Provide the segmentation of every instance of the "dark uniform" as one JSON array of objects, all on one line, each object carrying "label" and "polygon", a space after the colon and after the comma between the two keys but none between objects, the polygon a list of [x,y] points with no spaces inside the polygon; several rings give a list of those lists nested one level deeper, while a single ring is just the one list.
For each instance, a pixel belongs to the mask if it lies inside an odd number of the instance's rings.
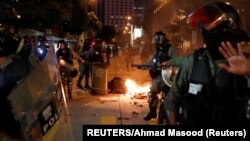
[{"label": "dark uniform", "polygon": [[18,83],[20,81],[26,76],[27,76],[29,72],[29,68],[27,68],[27,64],[26,60],[18,56],[14,56],[9,58],[6,64],[1,64],[0,71],[0,93],[1,91],[0,98],[0,111],[1,115],[0,126],[0,132],[4,131],[8,134],[13,138],[20,138],[20,126],[17,121],[16,121],[11,109],[12,109],[10,104],[7,98],[12,90]]},{"label": "dark uniform", "polygon": [[89,60],[92,62],[104,62],[105,60],[104,55],[105,51],[102,45],[103,41],[100,39],[95,39],[92,44],[90,49],[89,50]]},{"label": "dark uniform", "polygon": [[[73,60],[71,59],[76,58],[74,54],[73,50],[68,47],[66,42],[64,40],[60,40],[58,44],[59,48],[56,53],[56,55],[58,59],[59,62],[61,58],[63,60],[66,62],[66,63],[71,65],[72,67],[73,65]],[[68,95],[71,100],[72,96],[72,78],[76,76],[77,76],[78,72],[75,68],[73,71],[68,69],[68,68],[62,65],[58,65],[60,66],[60,74],[61,72],[62,76],[64,76],[66,80],[65,80],[67,84],[68,94]],[[62,47],[63,46],[65,47]]]},{"label": "dark uniform", "polygon": [[28,56],[22,56],[25,54],[30,54],[28,53],[24,53],[22,50],[22,54],[16,54],[16,51],[21,49],[18,49],[21,40],[16,37],[18,31],[16,25],[18,21],[18,16],[13,7],[9,5],[4,3],[0,3],[0,42],[0,114],[1,112],[0,119],[0,140],[4,140],[10,138],[12,138],[8,140],[20,140],[22,139],[20,131],[20,126],[16,120],[12,112],[12,108],[9,102],[8,97],[13,89],[17,86],[19,82],[27,76],[30,71],[28,65],[26,57]]},{"label": "dark uniform", "polygon": [[58,58],[62,59],[68,63],[68,64],[73,65],[72,55],[70,49],[71,48],[68,48],[65,44],[66,47],[63,49],[59,48],[57,52],[56,51],[57,58]]},{"label": "dark uniform", "polygon": [[85,77],[85,83],[84,88],[86,89],[90,89],[89,82],[90,69],[89,58],[89,51],[91,47],[91,40],[89,39],[85,39],[82,47],[81,45],[78,51],[78,55],[85,61],[83,62],[79,62],[79,68],[80,74],[77,81],[77,87],[81,89],[83,89],[83,86],[81,84],[83,77]]},{"label": "dark uniform", "polygon": [[34,57],[35,55],[38,59],[42,61],[46,56],[48,51],[49,47],[47,40],[45,36],[41,36],[43,37],[40,37],[40,41],[38,46],[34,47]]},{"label": "dark uniform", "polygon": [[[166,100],[165,101],[167,111],[170,111],[170,118],[171,124],[177,124],[176,121],[183,125],[241,125],[246,123],[246,112],[245,107],[246,99],[248,92],[246,77],[235,75],[220,69],[217,64],[225,61],[219,52],[218,48],[222,41],[230,41],[235,44],[235,43],[248,40],[247,34],[240,27],[239,16],[236,10],[230,4],[219,2],[214,3],[208,3],[193,13],[188,17],[188,21],[193,27],[195,24],[193,20],[197,21],[202,30],[203,37],[206,47],[198,50],[188,56],[184,59]],[[207,23],[201,23],[203,22],[200,16],[204,19],[204,15],[208,16],[209,14],[217,12],[207,12],[206,10],[217,10],[222,13],[217,15],[221,16],[226,15],[228,19],[216,24],[217,27],[206,27]],[[203,11],[203,15],[199,15],[200,10]],[[230,19],[230,22],[226,21]],[[207,20],[213,22],[212,20]]]},{"label": "dark uniform", "polygon": [[[149,64],[150,64],[156,67],[149,70],[149,73],[152,79],[150,90],[148,94],[149,96],[148,100],[149,108],[149,112],[145,118],[144,116],[144,120],[150,120],[150,119],[158,117],[158,123],[162,124],[167,117],[164,110],[163,101],[165,94],[167,94],[170,88],[170,87],[166,85],[161,76],[161,68],[157,68],[162,62],[171,60],[172,61],[171,65],[178,66],[182,60],[181,57],[177,57],[174,51],[172,46],[169,42],[169,41],[166,37],[165,33],[161,31],[158,32],[157,31],[153,38],[153,42],[156,48],[152,58],[150,60]],[[160,106],[159,110],[158,115],[157,117],[157,107],[160,102]],[[157,95],[161,93],[162,93],[160,100]]]}]

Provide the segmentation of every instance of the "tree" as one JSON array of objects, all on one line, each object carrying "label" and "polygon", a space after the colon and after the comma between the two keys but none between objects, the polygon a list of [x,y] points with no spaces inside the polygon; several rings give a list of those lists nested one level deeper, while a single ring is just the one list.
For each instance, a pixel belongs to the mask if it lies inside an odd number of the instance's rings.
[{"label": "tree", "polygon": [[65,21],[64,26],[65,26],[64,31],[66,32],[70,32],[72,34],[78,34],[78,35],[82,33],[82,32],[87,30],[87,25],[88,27],[89,20],[86,9],[85,5],[82,5],[80,1],[76,0],[73,0],[72,4],[73,4],[72,16],[71,17],[68,21]]},{"label": "tree", "polygon": [[88,16],[85,6],[83,1],[77,0],[19,0],[18,5],[17,3],[17,8],[21,16],[21,20],[20,24],[25,28],[30,28],[41,31],[44,31],[49,28],[52,29],[52,28],[57,30],[55,31],[60,31],[58,36],[62,36],[67,32],[71,34],[80,34],[84,31],[86,31],[89,23]]},{"label": "tree", "polygon": [[18,2],[18,6],[17,8],[20,13],[21,17],[21,25],[25,28],[33,28],[39,30],[43,30],[47,28],[51,28],[56,25],[60,24],[61,22],[66,20],[70,18],[71,14],[72,6],[71,0],[35,0],[37,1],[31,0],[21,0]]},{"label": "tree", "polygon": [[88,32],[89,36],[94,36],[95,33],[99,34],[97,33],[101,32],[102,28],[102,24],[99,19],[95,14],[93,11],[91,12],[89,12],[88,15],[89,20],[88,27]]},{"label": "tree", "polygon": [[108,43],[112,41],[112,39],[116,36],[117,32],[116,34],[116,30],[113,26],[105,25],[104,25],[99,35],[98,36],[104,40],[104,41]]}]

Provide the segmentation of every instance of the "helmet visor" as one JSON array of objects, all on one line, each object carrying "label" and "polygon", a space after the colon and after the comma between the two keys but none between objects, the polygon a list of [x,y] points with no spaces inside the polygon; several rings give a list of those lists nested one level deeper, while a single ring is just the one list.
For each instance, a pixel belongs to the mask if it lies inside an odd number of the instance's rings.
[{"label": "helmet visor", "polygon": [[203,28],[207,30],[210,30],[219,25],[224,21],[225,21],[226,17],[225,13],[217,6],[215,4],[211,3],[208,3],[206,4],[190,14],[187,19],[187,23],[190,28],[193,29],[197,28],[198,27]]},{"label": "helmet visor", "polygon": [[152,43],[155,44],[163,44],[165,40],[165,37],[162,35],[155,35],[153,38]]}]

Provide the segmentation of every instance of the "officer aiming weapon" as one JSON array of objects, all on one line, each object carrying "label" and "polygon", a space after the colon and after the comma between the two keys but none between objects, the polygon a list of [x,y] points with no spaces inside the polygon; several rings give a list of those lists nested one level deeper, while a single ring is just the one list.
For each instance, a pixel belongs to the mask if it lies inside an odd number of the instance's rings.
[{"label": "officer aiming weapon", "polygon": [[142,70],[150,69],[149,72],[149,73],[151,77],[151,78],[155,78],[155,76],[159,75],[160,72],[161,74],[161,76],[164,82],[165,82],[170,88],[172,84],[176,75],[177,75],[179,68],[177,67],[172,66],[168,65],[163,65],[159,66],[151,64],[131,64],[131,67],[137,67],[139,69],[144,69]]}]

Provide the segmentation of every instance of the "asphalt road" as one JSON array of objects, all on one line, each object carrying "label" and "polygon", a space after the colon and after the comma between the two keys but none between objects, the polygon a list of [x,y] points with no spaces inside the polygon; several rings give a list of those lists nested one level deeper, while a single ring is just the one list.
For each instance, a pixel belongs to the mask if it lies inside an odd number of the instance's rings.
[{"label": "asphalt road", "polygon": [[[143,118],[148,112],[147,95],[141,94],[132,95],[118,94],[114,94],[106,93],[99,95],[95,95],[91,94],[91,91],[83,91],[76,88],[76,77],[73,82],[73,99],[67,99],[67,104],[69,112],[70,119],[72,124],[72,129],[75,141],[82,141],[82,127],[85,125],[144,125],[157,124],[155,119],[148,121],[144,121]],[[140,70],[136,68],[129,68],[129,71],[127,70],[126,65],[122,56],[121,57],[112,59],[111,64],[107,69],[107,81],[109,81],[115,77],[120,77],[125,80],[130,79],[134,81],[139,85],[141,85],[150,82],[150,78],[147,70]],[[134,59],[134,63],[140,64],[140,57],[138,56]],[[75,67],[77,68],[79,64],[75,63]],[[81,83],[84,84],[84,82]]]}]

